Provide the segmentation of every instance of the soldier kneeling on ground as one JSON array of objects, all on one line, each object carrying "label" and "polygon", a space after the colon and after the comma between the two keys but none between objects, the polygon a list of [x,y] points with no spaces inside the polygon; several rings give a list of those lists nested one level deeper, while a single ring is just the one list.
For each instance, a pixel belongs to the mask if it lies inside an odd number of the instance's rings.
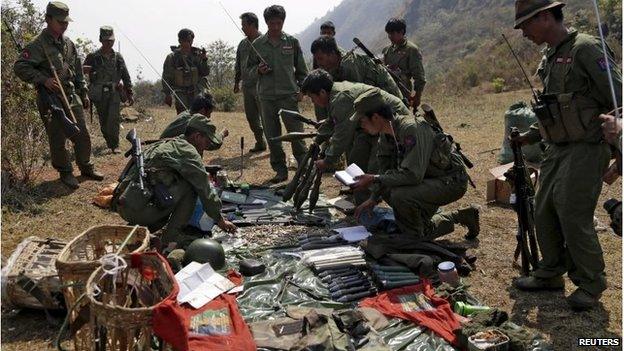
[{"label": "soldier kneeling on ground", "polygon": [[[160,139],[171,138],[184,134],[187,126],[191,118],[196,115],[204,116],[209,119],[210,119],[215,107],[215,103],[213,97],[210,93],[204,93],[194,97],[191,103],[190,110],[185,110],[178,114],[175,120],[170,123],[163,131],[160,136]],[[223,139],[229,135],[229,131],[225,128],[221,133],[221,138]],[[215,150],[221,147],[221,143],[212,145],[217,148],[209,150]]]},{"label": "soldier kneeling on ground", "polygon": [[356,178],[357,182],[353,187],[354,192],[366,190],[371,186],[372,194],[370,198],[356,208],[355,214],[356,218],[383,200],[392,207],[399,229],[411,239],[430,240],[452,232],[456,223],[468,227],[467,239],[475,239],[479,233],[479,214],[477,206],[473,206],[450,212],[439,212],[439,207],[452,203],[462,198],[467,189],[468,174],[461,158],[447,138],[437,132],[420,116],[400,115],[393,113],[391,108],[383,100],[378,91],[374,90],[361,95],[354,101],[355,112],[352,119],[358,121],[361,128],[371,135],[380,135],[378,156],[379,174],[366,174]]},{"label": "soldier kneeling on ground", "polygon": [[220,229],[227,232],[235,232],[237,227],[221,215],[221,203],[219,197],[212,190],[202,157],[204,151],[214,149],[214,145],[220,145],[222,141],[213,124],[204,116],[195,115],[189,121],[184,134],[174,138],[164,139],[150,145],[143,153],[145,174],[144,191],[139,188],[139,172],[136,162],[121,181],[113,197],[112,209],[132,225],[136,224],[146,226],[153,231],[162,228],[160,238],[164,253],[171,253],[168,257],[174,268],[178,267],[184,253],[178,254],[183,249],[200,236],[184,230],[194,211],[198,197],[207,215],[212,218]]}]

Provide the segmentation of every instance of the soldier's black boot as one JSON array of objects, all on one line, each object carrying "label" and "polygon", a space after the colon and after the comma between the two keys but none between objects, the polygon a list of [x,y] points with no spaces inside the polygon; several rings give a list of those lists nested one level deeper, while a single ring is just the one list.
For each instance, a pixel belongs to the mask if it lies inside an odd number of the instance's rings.
[{"label": "soldier's black boot", "polygon": [[60,177],[60,181],[65,185],[71,189],[78,189],[79,187],[79,183],[77,179],[73,176],[72,172],[63,172],[59,173]]},{"label": "soldier's black boot", "polygon": [[100,181],[104,179],[104,175],[103,174],[96,171],[92,167],[90,168],[81,170],[81,176],[82,176],[98,181]]},{"label": "soldier's black boot", "polygon": [[567,302],[574,311],[585,311],[589,310],[598,305],[599,300],[600,296],[595,296],[585,290],[581,288],[577,288],[571,295],[566,298]]},{"label": "soldier's black boot", "polygon": [[251,153],[257,153],[261,152],[266,151],[266,146],[264,142],[256,142],[255,146],[251,149],[248,151]]},{"label": "soldier's black boot", "polygon": [[551,278],[541,278],[533,276],[527,276],[518,278],[514,281],[514,285],[517,289],[525,291],[553,290],[560,290],[564,288],[565,284],[563,278],[559,276]]},{"label": "soldier's black boot", "polygon": [[275,184],[283,182],[287,180],[288,178],[288,172],[278,172],[274,177],[269,180],[270,183]]},{"label": "soldier's black boot", "polygon": [[453,213],[455,222],[467,228],[468,232],[464,237],[469,240],[474,240],[479,235],[480,231],[479,206],[473,204],[466,208],[458,210]]}]

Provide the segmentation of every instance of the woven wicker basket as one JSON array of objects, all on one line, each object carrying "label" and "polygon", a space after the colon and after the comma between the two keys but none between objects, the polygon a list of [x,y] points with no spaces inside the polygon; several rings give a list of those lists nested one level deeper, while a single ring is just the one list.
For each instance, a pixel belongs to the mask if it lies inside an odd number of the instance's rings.
[{"label": "woven wicker basket", "polygon": [[[73,332],[74,349],[77,351],[92,350],[93,338],[89,329],[88,321],[80,317],[80,311],[88,302],[87,298],[82,299],[81,306],[73,307],[79,297],[85,292],[85,283],[93,272],[100,266],[99,259],[106,254],[115,253],[134,228],[134,226],[108,225],[91,227],[68,243],[64,250],[60,253],[56,262],[56,267],[63,286],[63,293],[68,310],[71,311],[70,322]],[[144,252],[149,246],[149,230],[144,227],[138,227],[123,249],[121,253],[138,252]],[[80,318],[81,322],[75,322]]]},{"label": "woven wicker basket", "polygon": [[[32,236],[23,240],[14,251],[2,269],[1,288],[2,308],[18,308],[22,307],[40,309],[62,309],[64,306],[62,301],[61,286],[54,263],[67,243],[54,239],[42,239]],[[36,284],[36,288],[40,291],[43,298],[37,298],[31,293],[32,285],[28,292],[22,287],[25,278]]]},{"label": "woven wicker basket", "polygon": [[[90,277],[87,283],[87,294],[91,310],[91,330],[97,331],[98,336],[95,340],[94,349],[122,351],[131,350],[149,350],[152,345],[152,312],[157,305],[175,292],[175,278],[166,260],[155,252],[136,254],[132,258],[128,255],[123,256],[129,266],[115,276],[106,274],[102,268],[98,268]],[[160,350],[167,350],[171,348],[161,343]]]}]

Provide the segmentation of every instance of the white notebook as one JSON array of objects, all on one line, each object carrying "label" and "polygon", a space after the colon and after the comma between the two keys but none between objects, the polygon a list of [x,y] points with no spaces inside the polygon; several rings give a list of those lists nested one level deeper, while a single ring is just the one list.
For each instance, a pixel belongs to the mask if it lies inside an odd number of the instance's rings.
[{"label": "white notebook", "polygon": [[345,170],[335,172],[334,177],[346,186],[350,186],[356,183],[354,178],[358,176],[364,175],[364,173],[356,164],[352,163],[352,164],[348,166]]}]

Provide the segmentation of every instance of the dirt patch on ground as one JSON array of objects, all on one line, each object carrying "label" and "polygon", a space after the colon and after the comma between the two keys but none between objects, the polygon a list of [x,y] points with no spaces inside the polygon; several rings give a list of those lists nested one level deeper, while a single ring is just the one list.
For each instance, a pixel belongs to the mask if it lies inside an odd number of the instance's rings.
[{"label": "dirt patch on ground", "polygon": [[[471,244],[473,253],[478,256],[477,269],[468,279],[472,293],[487,305],[498,307],[510,313],[513,321],[540,330],[552,340],[556,350],[570,350],[576,348],[578,337],[621,337],[621,240],[609,230],[602,231],[599,236],[605,255],[608,288],[603,294],[600,307],[591,312],[575,313],[568,309],[562,292],[529,294],[520,292],[511,287],[512,278],[519,276],[511,261],[515,247],[516,215],[510,208],[485,203],[486,182],[489,178],[488,170],[496,165],[496,152],[486,152],[501,145],[504,123],[503,114],[507,107],[517,100],[529,98],[529,92],[513,92],[493,95],[469,95],[457,97],[425,96],[424,100],[432,105],[444,127],[450,131],[476,166],[469,172],[478,187],[469,190],[465,197],[447,208],[455,208],[472,203],[481,204],[481,233],[478,242]],[[94,153],[96,165],[107,176],[104,184],[82,179],[80,189],[70,192],[57,180],[57,175],[51,168],[47,169],[31,194],[38,204],[36,211],[27,211],[6,207],[2,208],[2,259],[6,259],[21,240],[31,235],[69,240],[91,226],[107,223],[113,224],[124,223],[118,215],[96,207],[89,202],[105,183],[114,182],[126,162],[122,155],[111,155],[106,148],[96,121],[90,126],[94,141]],[[16,316],[2,315],[2,332],[3,350],[49,350],[57,328],[49,326],[42,312],[24,311]],[[221,150],[204,155],[206,162],[217,163],[224,166],[232,178],[238,176],[240,169],[239,138],[244,135],[247,144],[246,149],[251,148],[253,137],[242,113],[217,113],[211,118],[220,128],[229,128],[230,134]],[[151,119],[141,119],[136,123],[123,122],[121,145],[124,149],[130,145],[122,140],[129,128],[136,127],[144,140],[156,138],[160,132],[175,116],[174,109],[157,109],[147,111]],[[251,155],[245,149],[243,180],[253,184],[263,183],[273,176],[268,159],[268,152]],[[599,204],[611,197],[621,198],[621,184],[603,188]],[[324,194],[330,198],[338,194],[338,183],[327,175],[323,183]],[[460,228],[447,238],[452,241],[461,243],[466,229]],[[596,212],[599,222],[606,226],[609,218],[600,205]],[[568,280],[565,295],[570,294],[575,287]],[[285,144],[286,151],[290,154],[289,145]]]}]

